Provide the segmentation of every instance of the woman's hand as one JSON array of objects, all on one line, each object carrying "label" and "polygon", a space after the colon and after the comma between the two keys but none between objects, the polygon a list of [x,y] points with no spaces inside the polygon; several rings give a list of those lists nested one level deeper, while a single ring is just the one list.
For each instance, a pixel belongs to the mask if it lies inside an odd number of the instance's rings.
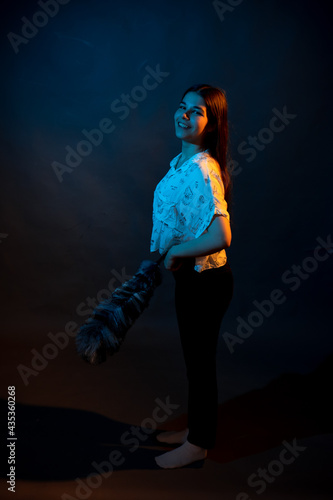
[{"label": "woman's hand", "polygon": [[167,253],[164,260],[164,264],[166,269],[171,271],[175,271],[179,269],[181,267],[183,258],[176,257],[174,250],[175,246],[172,246]]}]

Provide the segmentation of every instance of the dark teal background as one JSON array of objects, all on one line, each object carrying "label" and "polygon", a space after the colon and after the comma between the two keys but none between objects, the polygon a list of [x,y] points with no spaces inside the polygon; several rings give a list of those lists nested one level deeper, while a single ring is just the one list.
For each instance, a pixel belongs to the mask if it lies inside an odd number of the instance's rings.
[{"label": "dark teal background", "polygon": [[[72,328],[85,322],[95,303],[135,273],[142,259],[158,257],[149,253],[154,188],[167,171],[171,160],[182,150],[174,131],[173,116],[185,88],[200,82],[223,87],[228,98],[231,150],[235,165],[232,227],[233,239],[227,254],[235,279],[234,297],[220,329],[217,364],[220,409],[218,446],[206,466],[208,476],[178,474],[179,485],[158,474],[159,483],[141,480],[145,471],[129,471],[106,480],[95,498],[155,499],[157,491],[169,490],[171,499],[179,489],[182,500],[200,498],[234,498],[242,491],[254,494],[246,485],[247,477],[279,454],[274,448],[283,441],[309,437],[305,454],[268,488],[264,498],[317,498],[328,490],[331,418],[328,408],[332,362],[324,359],[332,352],[332,249],[325,261],[312,260],[317,244],[330,240],[332,233],[332,74],[330,1],[245,0],[221,18],[210,0],[135,1],[70,0],[15,53],[7,34],[21,35],[24,18],[32,20],[40,7],[36,1],[1,1],[0,158],[1,398],[7,400],[7,386],[15,386],[21,445],[17,447],[21,462],[16,473],[24,480],[17,498],[60,498],[64,492],[74,493],[73,479],[88,475],[93,460],[102,460],[107,447],[118,442],[119,433],[151,416],[157,399],[180,405],[165,424],[178,429],[185,425],[187,385],[174,307],[174,280],[163,267],[163,280],[148,308],[131,329],[119,353],[97,368],[84,364],[76,352]],[[66,147],[75,148],[85,137],[82,131],[96,129],[104,118],[112,121],[114,128],[71,172],[64,173],[61,183],[52,166],[54,162],[65,163]],[[110,106],[124,94],[131,94],[147,75],[147,67],[166,73],[162,81],[127,112],[115,112]],[[154,450],[143,448],[124,465],[128,469],[150,469]],[[279,133],[266,131],[274,115],[284,110],[295,117]],[[258,136],[264,140],[250,152],[249,143]],[[264,303],[269,313],[261,321],[258,312]],[[231,351],[225,338],[239,338]],[[52,489],[43,483],[31,481],[53,480]],[[53,347],[62,335],[64,348]],[[243,339],[236,331],[242,323]],[[247,326],[259,317],[258,326]]]},{"label": "dark teal background", "polygon": [[[194,83],[208,83],[225,89],[229,104],[230,137],[235,164],[233,210],[233,242],[227,253],[235,278],[235,295],[220,331],[218,362],[221,401],[263,385],[284,372],[305,373],[314,369],[332,350],[332,256],[320,263],[293,291],[282,275],[313,255],[319,237],[326,241],[332,231],[331,104],[332,71],[330,45],[329,2],[254,0],[242,2],[221,21],[212,1],[131,1],[122,2],[71,0],[15,53],[7,33],[21,34],[23,16],[30,20],[39,8],[36,1],[1,2],[1,121],[0,178],[1,335],[4,345],[5,368],[24,390],[16,368],[19,363],[30,366],[33,348],[40,349],[49,341],[48,333],[62,331],[70,320],[80,324],[88,317],[78,314],[78,306],[105,289],[115,273],[131,277],[142,259],[155,256],[149,253],[153,189],[169,168],[170,160],[180,152],[182,146],[174,134],[173,115],[184,90]],[[164,268],[162,285],[157,289],[150,306],[130,332],[127,341],[137,357],[147,352],[158,360],[164,350],[170,350],[169,369],[183,369],[173,304],[173,278]],[[52,167],[54,161],[65,163],[66,145],[74,148],[85,138],[81,131],[95,129],[103,118],[111,119],[115,127],[71,173],[65,173],[60,183]],[[225,331],[235,336],[239,317],[246,321],[257,303],[267,299],[275,289],[280,289],[286,298],[231,355],[224,340]],[[169,74],[124,118],[110,109],[111,103],[142,83],[148,66]],[[245,152],[245,144],[269,125],[275,110],[284,111],[297,116],[253,155]],[[152,368],[143,379],[144,387],[152,387]],[[52,363],[61,370],[66,364],[60,355]],[[72,356],[75,360],[74,343],[71,339]]]}]

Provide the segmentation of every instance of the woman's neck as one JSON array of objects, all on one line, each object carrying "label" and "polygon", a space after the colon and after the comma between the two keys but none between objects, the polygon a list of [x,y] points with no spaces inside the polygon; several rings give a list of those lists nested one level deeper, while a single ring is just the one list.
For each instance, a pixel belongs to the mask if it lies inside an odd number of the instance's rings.
[{"label": "woman's neck", "polygon": [[183,141],[182,144],[182,160],[186,160],[198,153],[203,151],[204,149],[199,145],[190,143]]}]

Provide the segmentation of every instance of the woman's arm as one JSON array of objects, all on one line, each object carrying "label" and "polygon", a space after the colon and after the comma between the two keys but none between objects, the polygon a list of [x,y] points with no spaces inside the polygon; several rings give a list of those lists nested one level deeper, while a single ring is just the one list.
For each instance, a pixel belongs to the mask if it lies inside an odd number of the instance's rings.
[{"label": "woman's arm", "polygon": [[207,231],[197,238],[171,247],[164,260],[164,264],[167,269],[172,271],[178,269],[181,264],[178,260],[185,257],[198,257],[212,254],[230,246],[232,237],[229,221],[224,217],[219,215],[215,215]]}]

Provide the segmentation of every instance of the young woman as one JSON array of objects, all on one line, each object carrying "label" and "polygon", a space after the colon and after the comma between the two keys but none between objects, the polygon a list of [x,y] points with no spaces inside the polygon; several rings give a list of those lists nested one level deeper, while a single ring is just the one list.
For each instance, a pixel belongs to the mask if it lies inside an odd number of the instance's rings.
[{"label": "young woman", "polygon": [[227,209],[230,202],[231,181],[227,166],[229,136],[228,132],[227,101],[223,90],[207,85],[195,85],[185,91],[174,117],[176,135],[182,142],[182,152],[170,162],[170,168],[165,176],[158,184],[154,192],[151,252],[158,250],[161,255],[167,251],[164,261],[165,268],[173,273],[175,280],[175,305],[188,382],[188,417],[187,428],[178,432],[162,432],[157,437],[158,441],[173,444],[178,443],[182,445],[154,458],[161,468],[174,468],[184,466],[207,457],[207,450],[215,447],[217,424],[218,396],[216,370],[216,352],[220,325],[233,295],[233,276],[224,250],[231,245],[230,215]]}]

